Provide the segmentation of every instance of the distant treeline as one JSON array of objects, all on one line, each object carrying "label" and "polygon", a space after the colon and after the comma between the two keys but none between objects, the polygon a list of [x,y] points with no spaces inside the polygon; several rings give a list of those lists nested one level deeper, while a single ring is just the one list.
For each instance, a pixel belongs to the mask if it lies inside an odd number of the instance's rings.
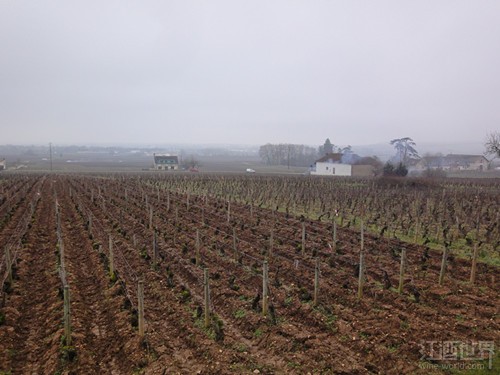
[{"label": "distant treeline", "polygon": [[307,167],[314,163],[318,156],[317,150],[313,147],[303,145],[291,144],[267,144],[259,147],[259,155],[266,164],[271,165],[287,165],[292,166]]}]

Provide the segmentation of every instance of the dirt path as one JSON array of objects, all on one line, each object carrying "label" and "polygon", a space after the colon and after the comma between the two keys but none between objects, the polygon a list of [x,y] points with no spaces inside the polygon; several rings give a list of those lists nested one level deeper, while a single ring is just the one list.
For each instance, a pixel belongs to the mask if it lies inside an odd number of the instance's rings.
[{"label": "dirt path", "polygon": [[79,373],[118,374],[127,373],[137,362],[136,353],[140,353],[139,342],[129,322],[128,311],[121,308],[123,304],[123,298],[113,286],[108,274],[99,258],[99,253],[92,248],[92,243],[87,234],[81,217],[77,213],[66,189],[59,185],[58,190],[59,201],[61,208],[62,235],[65,246],[65,260],[71,296],[71,313],[73,345],[77,355],[73,363],[68,364],[69,369],[78,369]]},{"label": "dirt path", "polygon": [[62,302],[58,295],[58,288],[60,283],[56,268],[56,257],[54,253],[56,246],[54,207],[51,183],[45,181],[42,188],[42,198],[35,212],[34,225],[26,236],[26,244],[20,251],[17,274],[18,276],[14,283],[12,294],[8,296],[4,310],[6,318],[6,324],[0,328],[0,370],[17,374],[26,373],[33,374],[55,373],[59,360],[59,340],[61,328],[62,308]]}]

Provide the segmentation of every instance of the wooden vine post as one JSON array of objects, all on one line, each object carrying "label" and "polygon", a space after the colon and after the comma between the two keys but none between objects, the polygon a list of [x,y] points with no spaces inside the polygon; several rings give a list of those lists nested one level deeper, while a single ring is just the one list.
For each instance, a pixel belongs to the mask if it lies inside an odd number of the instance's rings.
[{"label": "wooden vine post", "polygon": [[200,241],[200,234],[198,229],[197,228],[196,235],[196,247],[195,251],[196,251],[195,255],[195,259],[196,265],[199,265],[200,263],[200,246],[201,248]]},{"label": "wooden vine post", "polygon": [[157,265],[158,257],[158,247],[157,234],[156,229],[153,233],[153,265],[154,267]]},{"label": "wooden vine post", "polygon": [[406,263],[406,250],[404,247],[401,252],[401,259],[400,270],[399,281],[398,292],[401,294],[403,290],[404,278]]},{"label": "wooden vine post", "polygon": [[149,229],[153,229],[153,208],[151,205],[149,212]]},{"label": "wooden vine post", "polygon": [[70,294],[69,287],[68,285],[64,285],[64,321],[65,343],[66,347],[71,345],[71,329],[70,308]]},{"label": "wooden vine post", "polygon": [[358,299],[362,299],[363,295],[364,277],[365,263],[364,242],[364,229],[363,220],[361,220],[361,247],[360,256],[359,269],[358,290]]},{"label": "wooden vine post", "polygon": [[302,252],[303,256],[305,254],[306,242],[306,231],[305,222],[302,222],[302,236],[301,240],[302,246]]},{"label": "wooden vine post", "polygon": [[266,316],[268,312],[268,262],[266,259],[263,264],[263,279],[262,308],[262,312],[264,316]]},{"label": "wooden vine post", "polygon": [[363,253],[364,249],[364,224],[362,219],[361,222],[361,232],[360,230],[361,236],[361,250]]},{"label": "wooden vine post", "polygon": [[439,285],[442,285],[444,279],[447,261],[448,253],[448,248],[449,247],[445,246],[443,253],[441,268],[439,278]]},{"label": "wooden vine post", "polygon": [[332,233],[333,239],[332,237],[333,243],[333,250],[336,251],[337,243],[337,223],[334,217],[333,224],[333,235]]},{"label": "wooden vine post", "polygon": [[227,205],[227,220],[228,224],[230,222],[231,214],[231,203],[229,199],[228,198]]},{"label": "wooden vine post", "polygon": [[208,269],[204,267],[204,324],[205,328],[208,328],[210,324],[210,303],[209,282],[209,278]]},{"label": "wooden vine post", "polygon": [[414,243],[418,243],[419,226],[419,221],[418,216],[416,222],[415,226]]},{"label": "wooden vine post", "polygon": [[477,262],[479,250],[478,244],[476,243],[475,242],[474,248],[472,262],[471,272],[470,279],[470,283],[473,284],[475,283],[476,276]]},{"label": "wooden vine post", "polygon": [[64,245],[61,237],[59,235],[59,242],[58,240],[59,248],[60,267],[65,274],[65,254]]},{"label": "wooden vine post", "polygon": [[144,337],[145,332],[144,313],[144,285],[143,280],[139,280],[138,285],[138,325],[139,335],[140,337]]},{"label": "wooden vine post", "polygon": [[315,264],[315,268],[314,287],[314,292],[313,305],[316,306],[317,306],[318,302],[319,284],[319,267],[320,265],[319,258],[316,258]]},{"label": "wooden vine post", "polygon": [[358,286],[358,299],[362,299],[363,295],[364,277],[365,261],[365,257],[364,250],[361,250],[360,255],[359,271]]}]

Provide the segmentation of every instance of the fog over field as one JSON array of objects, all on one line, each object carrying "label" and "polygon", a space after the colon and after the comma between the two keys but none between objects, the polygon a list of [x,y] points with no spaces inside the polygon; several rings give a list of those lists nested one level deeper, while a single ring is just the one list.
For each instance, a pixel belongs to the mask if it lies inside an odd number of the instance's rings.
[{"label": "fog over field", "polygon": [[412,2],[390,1],[174,1],[80,1],[62,2],[0,1],[0,112],[1,144],[169,143],[240,144],[257,145],[282,142],[320,145],[328,136],[335,145],[364,145],[385,143],[394,138],[411,137],[418,143],[482,143],[487,133],[499,129],[500,60],[500,1],[426,1]]}]

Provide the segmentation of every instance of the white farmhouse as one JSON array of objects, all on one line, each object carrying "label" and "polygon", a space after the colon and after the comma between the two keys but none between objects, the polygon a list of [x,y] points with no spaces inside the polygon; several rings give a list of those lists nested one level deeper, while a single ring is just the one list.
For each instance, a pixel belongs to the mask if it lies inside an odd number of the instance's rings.
[{"label": "white farmhouse", "polygon": [[311,175],[334,176],[352,176],[352,165],[342,163],[342,154],[338,153],[329,153],[324,156],[316,161],[314,166],[311,171]]},{"label": "white farmhouse", "polygon": [[154,169],[159,170],[177,170],[179,169],[179,165],[178,156],[174,155],[162,154],[154,154]]},{"label": "white farmhouse", "polygon": [[418,170],[424,170],[429,169],[434,170],[455,171],[470,170],[482,171],[488,169],[488,160],[482,155],[471,155],[449,154],[445,156],[427,156],[422,158],[415,168]]}]

